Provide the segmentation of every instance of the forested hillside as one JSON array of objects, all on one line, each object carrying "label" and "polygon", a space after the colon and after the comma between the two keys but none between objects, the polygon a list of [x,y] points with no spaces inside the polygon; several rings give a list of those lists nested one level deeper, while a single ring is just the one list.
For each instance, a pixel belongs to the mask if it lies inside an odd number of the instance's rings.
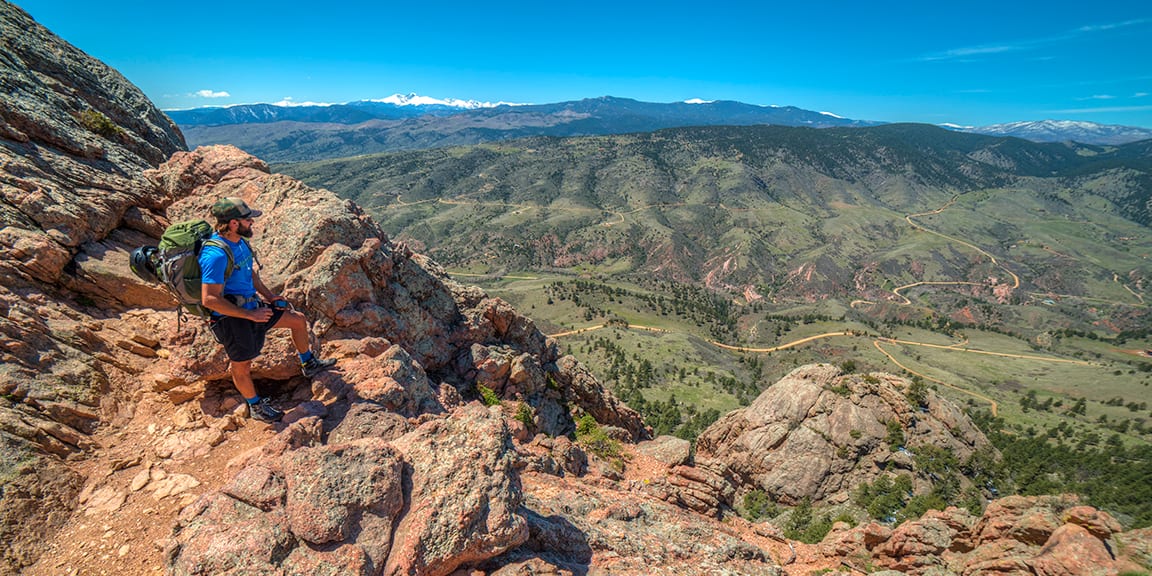
[{"label": "forested hillside", "polygon": [[[1147,236],[1152,166],[1146,146],[1107,148],[1033,142],[950,132],[923,125],[891,125],[871,128],[821,130],[780,127],[697,128],[613,137],[520,140],[513,143],[362,157],[309,164],[280,165],[278,169],[357,201],[374,213],[393,234],[419,243],[447,266],[519,269],[586,269],[659,276],[739,293],[749,289],[767,297],[815,298],[830,294],[883,300],[893,288],[921,281],[967,282],[990,289],[1020,277],[1010,296],[1021,303],[1032,290],[1117,299],[1127,293],[1113,278],[1115,274],[1143,283],[1152,246]],[[1007,265],[980,254],[999,255]]]}]

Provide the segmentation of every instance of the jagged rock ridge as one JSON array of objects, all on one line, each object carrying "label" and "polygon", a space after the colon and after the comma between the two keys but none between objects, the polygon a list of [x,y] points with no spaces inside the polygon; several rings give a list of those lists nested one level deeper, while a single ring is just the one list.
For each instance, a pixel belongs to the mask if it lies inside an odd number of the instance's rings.
[{"label": "jagged rock ridge", "polygon": [[[0,165],[0,482],[0,571],[32,562],[45,535],[64,522],[84,479],[59,460],[78,457],[93,446],[88,435],[98,427],[110,378],[98,358],[116,348],[95,335],[93,319],[104,316],[103,311],[78,307],[75,289],[86,278],[108,278],[102,264],[104,254],[117,253],[147,237],[139,231],[157,227],[148,210],[161,208],[162,200],[142,174],[185,146],[179,129],[119,73],[58,38],[17,7],[0,1]],[[104,283],[101,290],[116,290],[122,281]],[[110,403],[102,413],[115,413]]]}]

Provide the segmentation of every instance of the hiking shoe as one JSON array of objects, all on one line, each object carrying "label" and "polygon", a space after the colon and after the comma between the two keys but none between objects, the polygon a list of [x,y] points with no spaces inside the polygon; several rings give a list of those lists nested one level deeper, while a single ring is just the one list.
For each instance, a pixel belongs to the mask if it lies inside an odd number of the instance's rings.
[{"label": "hiking shoe", "polygon": [[336,364],[336,359],[321,359],[315,356],[312,359],[305,363],[301,363],[301,369],[304,376],[310,378],[321,372],[326,370]]},{"label": "hiking shoe", "polygon": [[280,421],[284,413],[272,405],[269,398],[265,397],[255,404],[249,404],[249,413],[250,417],[256,420],[272,423]]}]

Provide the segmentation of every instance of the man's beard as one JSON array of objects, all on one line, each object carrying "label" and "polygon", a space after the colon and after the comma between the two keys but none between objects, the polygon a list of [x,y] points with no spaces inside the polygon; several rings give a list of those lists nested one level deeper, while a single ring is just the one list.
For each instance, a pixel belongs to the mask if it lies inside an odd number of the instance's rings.
[{"label": "man's beard", "polygon": [[253,236],[253,233],[251,225],[243,225],[238,228],[237,232],[241,237],[250,238]]}]

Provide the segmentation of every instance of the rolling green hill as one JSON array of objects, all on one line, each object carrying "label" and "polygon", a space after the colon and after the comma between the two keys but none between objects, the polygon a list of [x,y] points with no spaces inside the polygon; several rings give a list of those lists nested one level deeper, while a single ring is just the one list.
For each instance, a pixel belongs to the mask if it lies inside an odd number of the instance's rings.
[{"label": "rolling green hill", "polygon": [[278,166],[274,168],[359,202],[395,237],[438,260],[453,275],[512,302],[589,365],[659,431],[691,437],[718,414],[744,404],[798,364],[822,362],[909,374],[976,412],[997,412],[1011,438],[1057,438],[1083,448],[1149,444],[1152,364],[1141,352],[1149,347],[1147,294],[1152,238],[1148,228],[1152,157],[1146,142],[1117,147],[1050,144],[951,132],[924,125],[886,125],[881,127],[821,130],[767,126],[690,128],[609,137],[547,138]]},{"label": "rolling green hill", "polygon": [[[831,297],[904,305],[907,298],[938,311],[960,309],[966,300],[1022,304],[1072,296],[1135,305],[1148,275],[1152,240],[1147,230],[1152,173],[1147,146],[1110,148],[1032,142],[950,132],[925,125],[889,125],[869,128],[819,130],[768,126],[679,129],[624,136],[519,140],[512,143],[360,157],[307,164],[279,165],[277,169],[361,203],[394,235],[415,244],[446,267],[471,271],[530,270],[661,278],[701,285],[717,292],[776,301],[795,299],[813,301]],[[1072,313],[1066,325],[1083,328],[1100,319]]]}]

